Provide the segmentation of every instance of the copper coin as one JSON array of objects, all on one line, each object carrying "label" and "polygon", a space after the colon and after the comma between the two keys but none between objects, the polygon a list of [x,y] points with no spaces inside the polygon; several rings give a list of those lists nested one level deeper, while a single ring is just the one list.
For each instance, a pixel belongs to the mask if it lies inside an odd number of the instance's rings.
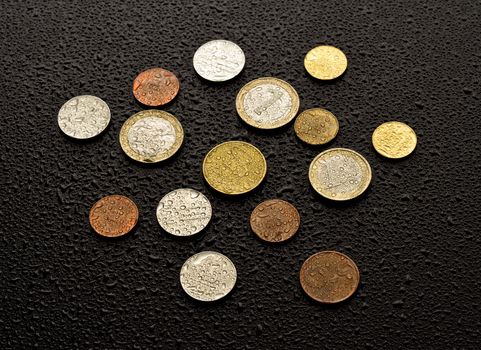
[{"label": "copper coin", "polygon": [[250,224],[253,231],[260,239],[270,242],[281,242],[286,240],[293,236],[297,231],[300,225],[300,216],[298,211],[293,205],[286,201],[278,199],[272,199],[261,203],[252,211],[250,218]]},{"label": "copper coin", "polygon": [[178,79],[172,72],[161,68],[153,68],[142,72],[135,78],[133,85],[133,93],[136,99],[141,103],[148,106],[160,106],[166,104],[175,98],[178,93],[180,86]]},{"label": "copper coin", "polygon": [[347,299],[353,295],[358,287],[360,279],[360,273],[355,263],[347,256],[339,252],[333,251],[323,251],[313,255],[306,260],[303,264],[300,271],[300,282],[303,289],[309,297],[321,303],[331,304],[341,302]]},{"label": "copper coin", "polygon": [[90,223],[93,229],[99,234],[106,237],[118,237],[129,233],[135,226],[138,220],[139,214],[136,204],[130,199],[121,195],[109,195],[98,200],[92,207],[90,211],[89,218]]}]

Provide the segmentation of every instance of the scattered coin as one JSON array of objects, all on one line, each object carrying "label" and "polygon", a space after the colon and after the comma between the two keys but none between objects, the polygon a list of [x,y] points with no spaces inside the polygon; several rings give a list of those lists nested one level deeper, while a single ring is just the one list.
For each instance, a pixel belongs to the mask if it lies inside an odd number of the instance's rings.
[{"label": "scattered coin", "polygon": [[347,68],[348,62],[344,53],[336,47],[324,45],[325,46],[319,46],[312,49],[306,54],[304,61],[305,68],[309,74],[315,78],[322,80],[332,80],[342,75]]},{"label": "scattered coin", "polygon": [[334,139],[338,132],[339,128],[339,124],[337,119],[330,111],[320,108],[313,108],[302,112],[296,119],[294,126],[295,133],[300,139],[306,143],[313,145],[320,145],[325,144]]},{"label": "scattered coin", "polygon": [[372,142],[375,149],[378,153],[388,158],[399,159],[407,156],[413,152],[417,143],[417,138],[415,132],[411,127],[404,123],[396,121],[391,121],[379,125],[372,134]]},{"label": "scattered coin", "polygon": [[358,153],[352,150],[343,148],[333,148],[325,151],[316,156],[310,165],[309,172],[309,180],[314,189],[322,196],[329,199],[338,201],[349,200],[354,198],[362,194],[366,190],[370,183],[372,175],[370,166],[366,159]]},{"label": "scattered coin", "polygon": [[135,98],[141,103],[147,106],[160,106],[168,103],[175,98],[179,91],[180,85],[176,76],[171,72],[162,68],[152,68],[140,73],[135,79],[133,85],[133,93]]}]

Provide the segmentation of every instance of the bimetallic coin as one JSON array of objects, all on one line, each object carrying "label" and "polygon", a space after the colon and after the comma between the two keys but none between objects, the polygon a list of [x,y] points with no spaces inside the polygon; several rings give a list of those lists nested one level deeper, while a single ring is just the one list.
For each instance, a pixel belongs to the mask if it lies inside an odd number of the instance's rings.
[{"label": "bimetallic coin", "polygon": [[120,144],[125,153],[131,158],[137,161],[147,163],[155,163],[169,158],[175,154],[183,143],[184,133],[180,122],[172,115],[164,111],[156,110],[146,110],[137,113],[130,117],[123,125],[120,132]]},{"label": "bimetallic coin", "polygon": [[203,174],[208,184],[217,191],[225,194],[236,195],[246,193],[254,189],[261,183],[265,176],[267,171],[267,163],[261,151],[252,145],[242,141],[229,141],[218,145],[208,152],[203,162]]},{"label": "bimetallic coin", "polygon": [[239,74],[242,70],[245,64],[245,55],[241,48],[236,44],[227,40],[212,40],[199,47],[195,53],[193,59],[193,66],[197,73],[203,78],[210,81],[218,82],[230,80]]},{"label": "bimetallic coin", "polygon": [[320,145],[325,144],[333,140],[337,134],[339,129],[339,124],[337,119],[330,111],[320,108],[313,108],[302,112],[296,119],[294,126],[295,134],[304,142],[313,145]]},{"label": "bimetallic coin", "polygon": [[217,252],[209,251],[203,251],[192,256],[186,260],[181,269],[180,274],[180,283],[185,292],[191,297],[200,301],[213,301],[218,300],[226,296],[233,288],[237,279],[237,274],[236,269],[232,261],[224,255]]},{"label": "bimetallic coin", "polygon": [[291,85],[284,81],[276,78],[267,77],[253,80],[241,88],[236,98],[236,108],[239,115],[243,121],[252,126],[261,129],[275,129],[287,124],[294,118],[298,111],[299,107],[299,98],[297,93]]},{"label": "bimetallic coin", "polygon": [[305,56],[304,63],[305,68],[309,74],[315,78],[322,80],[332,80],[342,75],[347,68],[348,62],[346,56],[340,49],[332,46],[319,46],[310,50]]},{"label": "bimetallic coin", "polygon": [[325,151],[316,156],[310,165],[309,172],[309,180],[314,189],[322,196],[329,199],[338,201],[349,200],[361,195],[368,187],[370,183],[372,175],[370,166],[366,159],[358,153],[352,150],[343,148],[333,148]]},{"label": "bimetallic coin", "polygon": [[92,207],[89,214],[89,219],[91,227],[99,234],[106,237],[118,237],[127,234],[134,228],[138,220],[139,212],[135,203],[130,199],[121,195],[109,195],[98,200]]},{"label": "bimetallic coin", "polygon": [[396,121],[391,121],[382,124],[376,128],[372,135],[372,142],[375,149],[378,153],[388,158],[397,159],[405,157],[413,152],[417,143],[417,138],[413,129],[404,123]]},{"label": "bimetallic coin", "polygon": [[109,123],[111,116],[110,110],[107,104],[101,99],[95,96],[85,95],[77,96],[67,101],[61,108],[58,114],[58,123],[61,130],[67,135],[76,139],[88,139],[96,136],[103,132]]},{"label": "bimetallic coin", "polygon": [[152,68],[140,73],[135,79],[133,85],[133,93],[135,98],[141,103],[148,106],[160,106],[166,104],[175,98],[180,88],[179,82],[176,76],[171,72],[162,68]]}]

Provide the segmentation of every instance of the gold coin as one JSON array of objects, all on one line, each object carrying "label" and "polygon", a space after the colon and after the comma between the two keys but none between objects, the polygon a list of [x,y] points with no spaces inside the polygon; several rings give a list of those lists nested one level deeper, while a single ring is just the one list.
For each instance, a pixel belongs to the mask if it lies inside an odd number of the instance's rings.
[{"label": "gold coin", "polygon": [[399,159],[407,156],[413,152],[417,143],[417,138],[413,129],[404,123],[396,121],[391,121],[382,124],[376,128],[372,135],[372,142],[375,149],[378,153],[388,158]]},{"label": "gold coin", "polygon": [[322,80],[332,80],[342,75],[347,68],[348,62],[344,53],[336,47],[324,45],[325,46],[319,46],[312,49],[306,54],[304,61],[305,68],[309,74],[315,78]]},{"label": "gold coin", "polygon": [[236,108],[239,115],[244,122],[256,128],[263,129],[273,129],[281,127],[287,124],[294,118],[298,111],[299,107],[299,98],[297,93],[291,85],[284,81],[276,78],[267,77],[253,80],[241,88],[236,98]]},{"label": "gold coin", "polygon": [[313,108],[302,112],[296,119],[294,126],[295,133],[303,142],[313,145],[320,145],[325,144],[334,139],[338,132],[339,128],[339,124],[337,119],[330,111],[320,108]]},{"label": "gold coin", "polygon": [[184,133],[180,122],[172,115],[164,111],[156,110],[146,110],[137,113],[130,117],[123,125],[120,132],[120,143],[123,150],[129,157],[137,161],[145,163],[155,163],[169,158],[175,154],[183,143]]},{"label": "gold coin", "polygon": [[267,170],[266,160],[260,150],[248,143],[240,141],[229,141],[218,145],[208,152],[203,162],[203,175],[210,186],[219,192],[231,195],[236,195],[246,193],[257,187],[265,177]]},{"label": "gold coin", "polygon": [[314,189],[322,196],[329,199],[339,201],[349,200],[359,196],[367,189],[371,181],[372,175],[370,166],[366,159],[358,153],[352,150],[344,148],[333,148],[325,151],[316,156],[310,165],[309,172],[309,180]]}]

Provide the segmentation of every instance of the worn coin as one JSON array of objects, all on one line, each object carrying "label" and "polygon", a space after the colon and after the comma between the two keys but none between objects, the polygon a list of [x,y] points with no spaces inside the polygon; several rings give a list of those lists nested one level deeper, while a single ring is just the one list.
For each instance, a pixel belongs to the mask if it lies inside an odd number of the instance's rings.
[{"label": "worn coin", "polygon": [[358,153],[352,150],[343,148],[333,148],[325,151],[316,156],[310,165],[309,172],[309,180],[314,189],[321,195],[326,198],[333,200],[340,201],[352,199],[360,195],[366,190],[370,183],[372,175],[370,166],[366,159]]},{"label": "worn coin", "polygon": [[399,159],[407,156],[413,152],[416,146],[417,142],[416,134],[411,127],[404,123],[396,121],[391,121],[379,125],[372,134],[372,142],[375,149],[378,153],[388,158]]},{"label": "worn coin", "polygon": [[342,75],[347,68],[348,62],[344,53],[338,48],[332,46],[322,45],[324,46],[319,46],[312,49],[306,54],[304,61],[305,68],[309,74],[315,78],[322,80],[332,80]]},{"label": "worn coin", "polygon": [[101,99],[95,96],[84,95],[74,97],[66,102],[59,111],[58,116],[58,123],[61,130],[67,135],[76,139],[86,139],[94,137],[98,135],[104,131],[110,122],[111,114],[108,105]]},{"label": "worn coin", "polygon": [[135,98],[141,103],[148,106],[160,106],[166,104],[175,98],[179,91],[180,85],[176,76],[171,72],[162,68],[152,68],[140,73],[135,79],[133,85],[133,93]]},{"label": "worn coin", "polygon": [[192,256],[186,260],[181,269],[180,274],[180,282],[182,287],[187,294],[193,298],[202,301],[213,301],[218,300],[226,296],[233,288],[237,279],[237,274],[236,269],[232,261],[222,254],[212,251],[203,251]]},{"label": "worn coin", "polygon": [[259,78],[252,81],[243,86],[236,97],[236,108],[239,115],[243,121],[252,126],[261,129],[275,129],[287,124],[294,118],[298,111],[299,107],[299,98],[297,93],[291,85],[284,81],[276,78],[268,77],[264,78]]},{"label": "worn coin", "polygon": [[308,258],[303,264],[300,271],[300,282],[303,289],[310,298],[322,303],[331,304],[341,302],[347,299],[353,295],[358,287],[360,279],[360,274],[358,268],[352,259],[342,253],[334,251],[321,251]]},{"label": "worn coin", "polygon": [[313,108],[302,112],[296,119],[294,126],[295,134],[303,141],[312,145],[320,145],[325,144],[334,139],[338,132],[339,128],[339,124],[337,119],[330,111],[320,108]]}]

